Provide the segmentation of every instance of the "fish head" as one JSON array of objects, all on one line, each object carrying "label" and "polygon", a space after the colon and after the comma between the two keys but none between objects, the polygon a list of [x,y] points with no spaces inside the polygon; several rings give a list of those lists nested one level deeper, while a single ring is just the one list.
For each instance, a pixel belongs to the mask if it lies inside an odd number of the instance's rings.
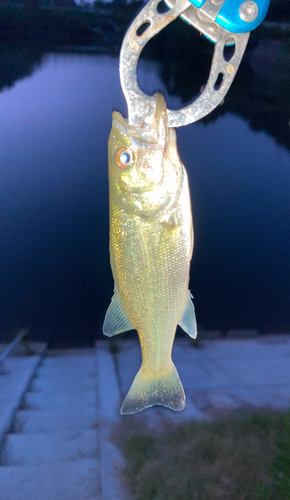
[{"label": "fish head", "polygon": [[144,122],[140,127],[129,125],[127,120],[118,113],[114,111],[111,131],[109,138],[109,168],[110,192],[119,208],[125,210],[128,214],[137,215],[146,219],[162,218],[164,214],[171,211],[178,199],[181,189],[184,168],[181,162],[177,151],[175,131],[167,126],[167,110],[164,97],[160,94],[155,94],[156,104],[154,116],[150,124]]}]

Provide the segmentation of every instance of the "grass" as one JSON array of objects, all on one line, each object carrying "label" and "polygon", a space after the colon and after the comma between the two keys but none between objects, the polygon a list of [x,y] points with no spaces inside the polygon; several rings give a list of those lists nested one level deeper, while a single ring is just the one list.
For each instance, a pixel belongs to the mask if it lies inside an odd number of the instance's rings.
[{"label": "grass", "polygon": [[133,497],[137,500],[290,500],[290,412],[264,412],[237,414],[217,421],[188,423],[167,429],[162,433],[145,429],[140,432],[140,424],[137,433],[132,429],[132,420],[127,428],[123,428],[121,446],[127,465],[124,472],[126,485]]}]

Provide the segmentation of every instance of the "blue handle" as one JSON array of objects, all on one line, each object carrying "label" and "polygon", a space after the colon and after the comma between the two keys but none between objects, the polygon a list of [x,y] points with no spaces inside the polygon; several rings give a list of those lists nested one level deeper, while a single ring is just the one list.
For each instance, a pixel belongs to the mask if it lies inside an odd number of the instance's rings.
[{"label": "blue handle", "polygon": [[205,0],[190,0],[192,4],[199,8],[205,3]]},{"label": "blue handle", "polygon": [[[226,0],[218,14],[215,20],[215,22],[225,29],[231,32],[236,33],[243,33],[251,31],[261,24],[265,17],[269,8],[270,0],[255,0],[255,4],[257,5],[258,9],[258,14],[256,18],[252,21],[248,22],[244,20],[240,15],[240,9],[241,5],[245,3],[244,0]],[[190,0],[192,4],[199,8],[205,3],[205,0]]]}]

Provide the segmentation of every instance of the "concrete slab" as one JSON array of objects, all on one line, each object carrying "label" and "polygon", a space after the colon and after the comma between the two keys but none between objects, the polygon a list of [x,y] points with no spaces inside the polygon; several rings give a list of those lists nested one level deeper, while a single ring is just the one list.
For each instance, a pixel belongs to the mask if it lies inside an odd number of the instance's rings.
[{"label": "concrete slab", "polygon": [[[31,350],[35,355],[42,355],[45,350],[46,350],[47,344],[44,342],[33,342],[31,341],[27,344],[29,348],[29,353],[28,355],[27,350],[25,346],[20,343],[19,343],[15,346],[14,347],[9,355],[10,358],[21,357],[25,357],[31,354]],[[5,343],[5,344],[0,343],[0,354],[4,351],[9,344]]]},{"label": "concrete slab", "polygon": [[[109,341],[98,341],[95,356],[91,352],[82,354],[83,358],[80,362],[79,357],[70,355],[46,359],[27,396],[26,402],[36,408],[42,406],[43,410],[22,410],[17,412],[14,427],[16,432],[25,432],[21,435],[11,435],[7,441],[6,463],[24,463],[24,449],[34,465],[43,461],[41,465],[0,467],[1,500],[24,500],[34,498],[45,500],[129,500],[129,495],[122,486],[121,472],[125,462],[116,445],[116,434],[118,425],[123,419],[135,426],[163,427],[168,423],[179,423],[194,419],[207,419],[238,408],[268,407],[282,409],[290,407],[290,336],[281,336],[272,338],[203,340],[196,348],[187,337],[175,339],[173,358],[181,377],[187,396],[187,408],[181,412],[174,412],[162,407],[154,407],[135,415],[121,417],[119,412],[121,404],[141,364],[141,354],[138,340],[119,341],[120,351],[113,355],[109,351]],[[93,457],[93,437],[99,432],[99,445],[100,462]],[[60,464],[46,463],[50,467],[45,471],[44,464],[55,454]],[[1,382],[2,400],[7,386]],[[79,454],[90,458],[78,459]],[[51,487],[48,496],[48,483]],[[63,460],[72,460],[68,464]],[[0,405],[0,420],[2,410]]]},{"label": "concrete slab", "polygon": [[44,391],[49,394],[63,391],[68,392],[81,391],[89,389],[94,389],[97,385],[97,381],[95,373],[94,375],[84,377],[74,376],[63,377],[59,379],[55,378],[51,379],[43,378],[34,378],[30,387],[30,391],[35,392],[39,392]]},{"label": "concrete slab", "polygon": [[89,377],[95,375],[95,371],[93,365],[90,364],[77,367],[71,367],[73,366],[65,367],[59,366],[58,368],[46,367],[47,366],[40,367],[37,373],[37,378],[56,379],[76,377],[82,378],[83,377]]},{"label": "concrete slab", "polygon": [[[5,367],[7,370],[7,374],[3,375],[0,375],[2,389],[0,395],[0,402],[5,400],[6,401],[14,399],[14,393],[19,392],[19,388],[23,389],[23,384],[24,380],[29,382],[31,378],[34,375],[35,371],[41,360],[40,356],[30,356],[32,357],[18,358],[7,358],[5,361]],[[28,387],[26,383],[25,388]]]},{"label": "concrete slab", "polygon": [[120,414],[119,407],[121,397],[114,360],[109,350],[109,346],[107,342],[98,341],[96,345],[96,362],[98,383],[98,398],[100,405],[100,418],[112,422],[118,422]]},{"label": "concrete slab", "polygon": [[95,359],[95,355],[66,355],[68,356],[50,357],[46,357],[43,362],[42,367],[43,368],[57,369],[62,368],[60,369],[67,368],[75,368],[86,367],[91,366],[89,367],[94,367]]},{"label": "concrete slab", "polygon": [[231,390],[221,389],[197,391],[188,390],[187,395],[188,399],[191,399],[203,415],[204,419],[213,418],[237,409],[250,410],[262,408],[267,409],[285,410],[290,408],[290,398],[285,397],[284,393],[272,391],[266,392],[264,387],[260,388],[254,387],[238,387]]},{"label": "concrete slab", "polygon": [[96,408],[96,389],[88,389],[81,391],[77,389],[75,390],[71,389],[70,391],[62,391],[64,390],[53,392],[28,392],[20,409],[54,410],[72,409],[81,408]]},{"label": "concrete slab", "polygon": [[6,374],[1,375],[0,373],[0,396],[1,394],[5,388],[7,384],[7,381]]},{"label": "concrete slab", "polygon": [[290,356],[290,335],[279,335],[275,336],[266,336],[255,339],[241,340],[236,340],[232,339],[231,341],[225,339],[218,342],[205,342],[203,346],[203,352],[206,348],[206,355],[210,357],[221,358],[235,356],[246,356],[255,357],[259,354],[259,357],[275,358],[280,355],[283,357]]},{"label": "concrete slab", "polygon": [[79,408],[81,409],[68,410],[48,411],[26,410],[18,411],[16,414],[13,428],[13,432],[33,433],[38,432],[54,432],[64,430],[72,430],[76,431],[82,429],[93,427],[97,425],[97,418],[98,416],[96,408]]},{"label": "concrete slab", "polygon": [[99,341],[96,345],[96,360],[97,374],[99,382],[99,426],[100,440],[101,482],[102,500],[129,500],[129,494],[123,487],[121,479],[122,469],[125,464],[124,459],[114,441],[112,435],[116,426],[120,419],[120,389],[117,377],[116,367],[112,356],[108,350],[109,346],[108,342]]},{"label": "concrete slab", "polygon": [[91,347],[76,347],[68,348],[62,349],[64,348],[47,349],[46,352],[46,359],[50,357],[57,358],[61,358],[69,356],[77,356],[90,355],[94,356],[95,354],[95,347],[93,346]]},{"label": "concrete slab", "polygon": [[257,408],[265,408],[283,410],[290,409],[290,386],[278,385],[273,384],[266,387],[264,385],[260,386],[246,386],[240,387],[235,389],[235,395],[242,400],[247,404]]},{"label": "concrete slab", "polygon": [[203,412],[205,418],[207,415],[214,416],[212,413],[214,410],[225,411],[233,410],[245,407],[244,402],[238,399],[234,394],[221,390],[215,391],[190,392],[186,395],[194,402],[201,412]]},{"label": "concrete slab", "polygon": [[85,459],[70,463],[48,464],[36,466],[4,466],[0,468],[1,500],[30,500],[34,499],[49,500],[86,500],[89,498],[101,498],[100,493],[100,486],[98,478],[98,471],[101,463],[96,459]]},{"label": "concrete slab", "polygon": [[120,383],[121,394],[123,399],[128,391],[133,380],[141,365],[142,360],[141,355],[141,351],[139,341],[134,339],[135,340],[129,340],[123,341],[119,343],[120,347],[120,351],[116,354],[116,358]]},{"label": "concrete slab", "polygon": [[2,382],[2,386],[0,396],[0,445],[5,433],[9,430],[15,413],[21,402],[23,396],[41,360],[41,356],[30,356],[32,357],[18,358],[7,358],[5,361],[5,366],[8,371],[8,375],[0,375]]},{"label": "concrete slab", "polygon": [[[193,418],[205,418],[212,413],[212,409],[233,409],[247,407],[254,407],[289,408],[290,384],[290,336],[285,336],[262,337],[239,340],[230,340],[204,341],[199,348],[194,347],[187,338],[177,338],[174,343],[173,358],[178,370],[186,392],[188,405],[185,410],[176,414],[170,413],[175,416],[168,418],[179,423],[189,416]],[[120,351],[116,354],[118,371],[122,396],[126,394],[141,364],[141,358],[139,342],[134,340],[120,342]],[[155,415],[151,410],[146,410],[146,414]],[[167,419],[167,409],[162,410]]]},{"label": "concrete slab", "polygon": [[41,465],[47,463],[55,463],[70,462],[86,458],[96,458],[98,447],[98,434],[95,428],[75,431],[60,431],[52,433],[16,434],[7,434],[5,441],[4,448],[2,452],[0,465],[7,465],[11,466],[22,465]]}]

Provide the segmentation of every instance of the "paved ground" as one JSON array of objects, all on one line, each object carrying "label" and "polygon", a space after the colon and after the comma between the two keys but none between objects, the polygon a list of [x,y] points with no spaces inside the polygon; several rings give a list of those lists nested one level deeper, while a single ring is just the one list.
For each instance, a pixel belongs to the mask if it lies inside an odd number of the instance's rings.
[{"label": "paved ground", "polygon": [[[160,419],[162,414],[176,423],[192,418],[205,419],[213,417],[231,409],[242,408],[265,407],[281,409],[290,408],[290,335],[281,335],[242,340],[228,340],[204,341],[200,347],[196,347],[186,338],[177,339],[173,351],[173,359],[179,372],[187,397],[187,407],[183,412],[175,412],[161,408],[152,408],[141,413],[147,414],[154,425],[154,413]],[[137,342],[131,340],[123,342],[119,353],[115,355],[122,397],[126,395],[133,379],[139,368],[141,361],[140,349]]]},{"label": "paved ground", "polygon": [[112,354],[109,341],[98,341],[96,349],[56,351],[46,353],[43,359],[41,355],[6,359],[7,374],[0,375],[0,441],[2,436],[2,452],[0,456],[0,470],[1,500],[30,500],[36,498],[47,500],[130,500],[120,483],[120,471],[123,465],[123,459],[111,436],[117,424],[123,421],[155,427],[162,427],[166,421],[178,423],[190,419],[209,419],[238,408],[267,407],[281,409],[290,408],[290,336],[282,335],[242,340],[228,340],[202,341],[200,347],[195,347],[187,337],[176,339],[173,356],[187,395],[187,408],[181,412],[174,412],[161,407],[150,408],[136,415],[121,417],[119,412],[121,404],[141,363],[139,340],[116,340],[117,352]]},{"label": "paved ground", "polygon": [[25,357],[20,358],[10,357],[6,359],[1,371],[0,378],[0,441],[2,436],[8,431],[15,413],[21,402],[23,394],[24,394],[32,377],[36,370],[41,360],[40,354],[35,356]]}]

